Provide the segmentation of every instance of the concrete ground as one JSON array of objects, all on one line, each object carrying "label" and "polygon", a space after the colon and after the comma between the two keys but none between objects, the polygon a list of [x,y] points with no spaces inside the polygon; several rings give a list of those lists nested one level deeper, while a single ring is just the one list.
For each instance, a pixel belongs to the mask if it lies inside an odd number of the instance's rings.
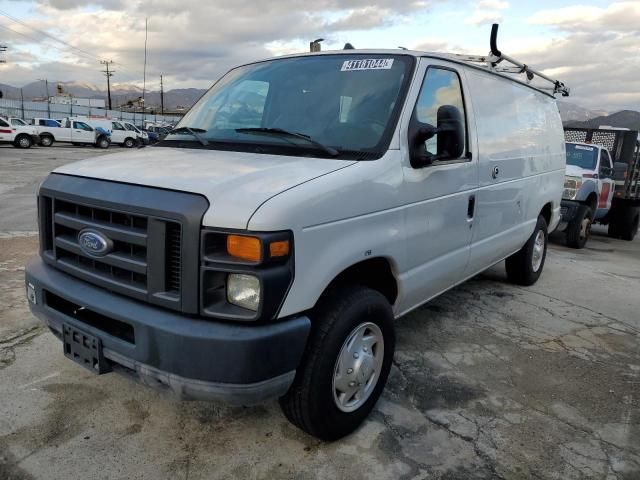
[{"label": "concrete ground", "polygon": [[23,263],[37,251],[33,193],[40,179],[52,168],[74,158],[104,153],[93,149],[54,148],[25,151],[0,147],[0,479],[58,479],[81,478],[118,479],[326,478],[519,479],[640,479],[640,239],[630,242],[609,239],[599,229],[585,250],[571,250],[558,243],[551,244],[544,273],[535,287],[523,288],[507,284],[502,264],[456,288],[398,321],[397,353],[387,388],[371,416],[355,434],[335,443],[322,443],[291,426],[282,416],[275,401],[258,407],[234,408],[218,404],[180,402],[113,374],[96,377],[64,358],[60,342],[32,318],[24,301]]}]

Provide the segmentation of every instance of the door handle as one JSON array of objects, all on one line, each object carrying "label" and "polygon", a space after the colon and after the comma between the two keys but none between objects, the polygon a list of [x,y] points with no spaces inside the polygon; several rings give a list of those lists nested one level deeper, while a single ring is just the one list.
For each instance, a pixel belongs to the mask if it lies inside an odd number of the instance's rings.
[{"label": "door handle", "polygon": [[469,196],[467,214],[468,219],[473,219],[475,211],[475,195],[471,195]]},{"label": "door handle", "polygon": [[491,174],[493,179],[496,179],[498,177],[499,173],[499,169],[497,165],[493,167],[492,172]]}]

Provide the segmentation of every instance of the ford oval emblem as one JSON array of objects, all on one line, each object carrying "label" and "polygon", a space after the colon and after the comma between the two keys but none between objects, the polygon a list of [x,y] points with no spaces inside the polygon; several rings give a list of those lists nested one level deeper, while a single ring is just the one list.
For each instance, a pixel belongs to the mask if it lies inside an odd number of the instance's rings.
[{"label": "ford oval emblem", "polygon": [[113,243],[110,239],[100,232],[92,229],[83,229],[78,236],[78,242],[81,249],[87,254],[93,256],[103,256],[110,252],[113,247]]}]

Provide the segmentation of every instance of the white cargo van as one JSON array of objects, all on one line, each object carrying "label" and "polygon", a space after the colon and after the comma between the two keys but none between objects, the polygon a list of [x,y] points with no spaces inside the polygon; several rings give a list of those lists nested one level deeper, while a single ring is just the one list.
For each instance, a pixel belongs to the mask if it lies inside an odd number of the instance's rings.
[{"label": "white cargo van", "polygon": [[[558,224],[565,169],[565,140],[553,93],[569,93],[560,82],[552,81],[548,90],[533,85],[548,78],[498,52],[494,42],[492,56],[473,57],[399,50],[349,50],[280,57],[235,68],[215,84],[157,147],[60,166],[45,180],[39,191],[41,252],[26,268],[26,287],[31,309],[63,342],[64,354],[97,374],[121,370],[149,385],[163,386],[186,398],[217,399],[246,404],[277,396],[287,417],[298,427],[322,439],[334,439],[353,431],[372,409],[386,383],[395,349],[394,319],[506,258],[507,278],[523,286],[535,283],[544,267],[548,235]],[[535,80],[529,85],[509,71],[522,72]]]}]

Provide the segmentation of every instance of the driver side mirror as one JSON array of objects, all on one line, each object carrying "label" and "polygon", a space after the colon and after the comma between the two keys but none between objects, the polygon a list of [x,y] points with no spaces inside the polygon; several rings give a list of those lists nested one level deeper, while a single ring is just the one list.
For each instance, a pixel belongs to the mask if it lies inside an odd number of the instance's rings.
[{"label": "driver side mirror", "polygon": [[614,169],[609,167],[603,166],[601,166],[599,170],[599,176],[602,178],[609,178],[613,177],[614,171]]},{"label": "driver side mirror", "polygon": [[[464,146],[465,132],[461,112],[455,106],[449,105],[443,105],[438,108],[437,115],[437,127],[425,123],[421,124],[417,128],[410,130],[411,158],[411,163],[414,168],[420,168],[428,166],[436,161],[447,160],[451,160],[459,158],[464,154]],[[435,153],[428,152],[425,142],[437,135]]]}]

